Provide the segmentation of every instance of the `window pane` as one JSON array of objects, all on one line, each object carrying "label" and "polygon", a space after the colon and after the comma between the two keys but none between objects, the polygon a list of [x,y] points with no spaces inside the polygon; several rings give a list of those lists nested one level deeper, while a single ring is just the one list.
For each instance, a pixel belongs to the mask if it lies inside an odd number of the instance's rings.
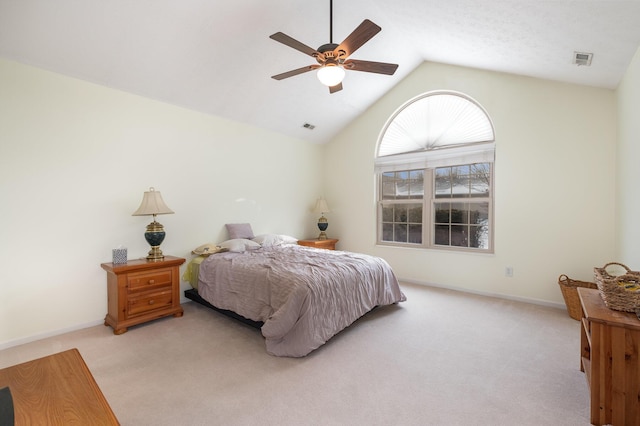
[{"label": "window pane", "polygon": [[396,172],[395,183],[395,191],[396,199],[401,198],[407,198],[409,194],[409,187],[408,180],[409,172],[404,171],[402,172]]},{"label": "window pane", "polygon": [[468,165],[464,165],[462,166],[457,166],[452,168],[452,175],[454,176],[458,176],[465,177],[469,175],[470,170],[470,166]]},{"label": "window pane", "polygon": [[451,203],[435,203],[435,223],[443,223],[447,224],[450,223],[450,215]]},{"label": "window pane", "polygon": [[393,241],[398,242],[407,242],[407,225],[405,224],[394,224],[393,228],[394,230],[394,236]]},{"label": "window pane", "polygon": [[382,174],[382,179],[381,183],[382,191],[382,198],[386,200],[401,199],[422,199],[424,194],[424,170],[414,170],[410,171],[386,172]]},{"label": "window pane", "polygon": [[469,193],[469,165],[461,166],[452,167],[451,176],[452,174],[452,197],[458,198],[461,197],[468,197]]},{"label": "window pane", "polygon": [[386,205],[382,207],[382,219],[383,223],[386,222],[393,222],[394,213],[394,209],[392,205]]},{"label": "window pane", "polygon": [[464,224],[469,224],[469,220],[468,203],[451,203],[451,223]]},{"label": "window pane", "polygon": [[409,177],[409,197],[412,199],[422,199],[424,195],[424,170],[415,170],[410,172]]},{"label": "window pane", "polygon": [[395,184],[392,182],[388,182],[388,181],[383,183],[382,187],[383,195],[383,199],[394,199],[395,197]]},{"label": "window pane", "polygon": [[393,241],[393,224],[391,223],[384,223],[382,227],[382,233],[383,231],[382,240],[385,241]]},{"label": "window pane", "polygon": [[451,168],[448,167],[444,168],[437,168],[435,171],[435,187],[434,189],[436,198],[451,197]]},{"label": "window pane", "polygon": [[408,226],[409,230],[408,241],[410,243],[421,244],[422,242],[422,225],[410,225]]},{"label": "window pane", "polygon": [[468,247],[467,226],[453,225],[451,227],[451,246]]},{"label": "window pane", "polygon": [[470,185],[471,196],[488,196],[490,191],[490,168],[488,163],[478,163],[471,166]]},{"label": "window pane", "polygon": [[470,203],[470,219],[469,223],[474,224],[478,224],[487,225],[488,223],[489,214],[488,212],[489,206],[487,202],[480,203]]},{"label": "window pane", "polygon": [[393,221],[397,223],[397,222],[406,223],[408,214],[407,213],[407,209],[406,205],[395,205],[394,208],[394,219]]},{"label": "window pane", "polygon": [[449,225],[435,225],[434,241],[435,245],[444,245],[448,246],[450,242],[449,235]]},{"label": "window pane", "polygon": [[408,221],[414,223],[422,223],[422,217],[423,207],[420,203],[420,205],[410,205],[408,209]]},{"label": "window pane", "polygon": [[487,225],[481,226],[470,226],[470,247],[476,248],[487,249],[489,246],[489,229]]},{"label": "window pane", "polygon": [[387,172],[382,174],[382,195],[383,199],[395,199],[395,172]]}]

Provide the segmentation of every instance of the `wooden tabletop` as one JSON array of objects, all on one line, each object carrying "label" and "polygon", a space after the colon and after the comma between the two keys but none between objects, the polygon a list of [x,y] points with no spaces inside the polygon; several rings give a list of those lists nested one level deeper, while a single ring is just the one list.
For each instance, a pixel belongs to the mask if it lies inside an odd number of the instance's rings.
[{"label": "wooden tabletop", "polygon": [[620,326],[628,328],[640,330],[640,321],[635,314],[626,312],[609,309],[605,304],[598,289],[580,288],[576,288],[586,316],[589,320],[614,326]]},{"label": "wooden tabletop", "polygon": [[61,425],[66,424],[93,425],[119,425],[118,421],[77,349],[72,349],[0,370],[0,388],[9,387],[13,399],[14,409],[15,425]]},{"label": "wooden tabletop", "polygon": [[148,261],[146,258],[129,260],[125,263],[119,264],[113,264],[112,262],[106,263],[102,263],[101,267],[107,271],[111,271],[116,273],[120,271],[124,271],[131,272],[139,270],[153,269],[163,267],[179,266],[186,261],[186,259],[167,255],[163,260],[155,261]]}]

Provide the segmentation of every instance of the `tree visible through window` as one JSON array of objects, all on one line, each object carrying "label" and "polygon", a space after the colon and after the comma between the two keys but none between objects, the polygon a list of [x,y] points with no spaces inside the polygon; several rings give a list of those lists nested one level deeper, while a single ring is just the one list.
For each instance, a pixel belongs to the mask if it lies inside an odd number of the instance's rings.
[{"label": "tree visible through window", "polygon": [[455,92],[431,92],[409,101],[390,118],[379,141],[376,168],[378,179],[378,243],[382,244],[492,251],[492,233],[494,133],[489,117],[479,104],[465,95]]}]

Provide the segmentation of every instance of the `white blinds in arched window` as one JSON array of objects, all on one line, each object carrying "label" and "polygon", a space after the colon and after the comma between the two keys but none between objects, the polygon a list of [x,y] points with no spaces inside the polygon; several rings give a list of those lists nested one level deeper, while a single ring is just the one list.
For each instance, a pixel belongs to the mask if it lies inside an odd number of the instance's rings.
[{"label": "white blinds in arched window", "polygon": [[493,161],[494,151],[494,135],[493,126],[486,112],[476,101],[461,93],[447,91],[445,92],[430,92],[419,96],[406,103],[390,118],[382,132],[377,152],[376,167],[379,171],[420,167],[424,165],[429,167],[453,164],[460,161],[471,162],[480,162]]}]

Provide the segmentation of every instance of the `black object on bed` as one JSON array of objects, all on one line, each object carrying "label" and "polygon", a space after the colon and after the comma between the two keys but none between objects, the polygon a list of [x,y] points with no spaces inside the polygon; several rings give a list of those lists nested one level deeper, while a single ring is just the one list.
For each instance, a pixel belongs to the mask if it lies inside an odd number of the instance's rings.
[{"label": "black object on bed", "polygon": [[192,288],[184,291],[185,297],[200,304],[204,306],[212,309],[241,322],[255,328],[260,329],[265,323],[261,321],[254,321],[236,313],[232,311],[218,308],[210,303],[204,299],[199,295],[197,290]]}]

